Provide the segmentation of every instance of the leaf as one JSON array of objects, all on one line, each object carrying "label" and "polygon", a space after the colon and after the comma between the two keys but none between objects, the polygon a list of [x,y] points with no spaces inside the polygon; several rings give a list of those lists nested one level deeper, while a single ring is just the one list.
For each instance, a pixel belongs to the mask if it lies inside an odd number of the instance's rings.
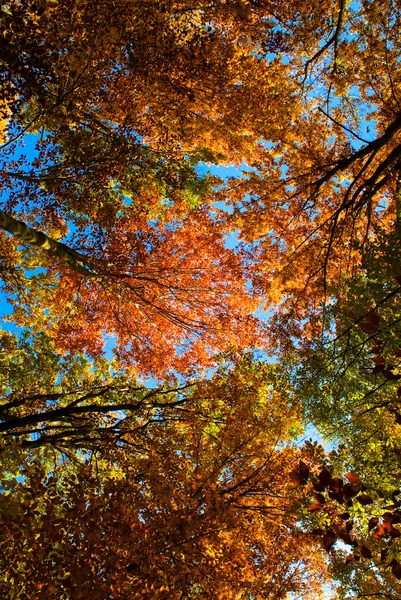
[{"label": "leaf", "polygon": [[370,495],[363,493],[356,497],[356,501],[357,499],[361,505],[365,506],[373,503],[373,500]]},{"label": "leaf", "polygon": [[308,507],[308,511],[313,512],[318,511],[323,509],[323,508],[322,504],[318,503],[314,503]]},{"label": "leaf", "polygon": [[350,483],[343,485],[343,491],[342,489],[343,494],[346,499],[350,499],[354,497],[359,493],[360,489],[360,485],[358,484],[348,484]]},{"label": "leaf", "polygon": [[397,375],[388,369],[384,369],[382,372],[382,373],[386,378],[387,379],[391,381],[399,380],[400,379],[400,375]]},{"label": "leaf", "polygon": [[397,579],[401,580],[401,564],[399,564],[398,562],[392,566],[392,573]]},{"label": "leaf", "polygon": [[336,493],[341,493],[341,491],[343,486],[343,482],[341,478],[337,477],[333,477],[331,480],[329,485],[330,489]]},{"label": "leaf", "polygon": [[314,489],[318,492],[324,492],[326,488],[326,486],[322,483],[319,481],[314,481],[313,484]]},{"label": "leaf", "polygon": [[354,525],[354,523],[351,519],[350,521],[347,521],[346,526],[346,530],[347,532],[351,531]]},{"label": "leaf", "polygon": [[317,502],[323,505],[325,502],[325,498],[322,493],[313,492],[313,496],[314,496]]},{"label": "leaf", "polygon": [[359,476],[358,476],[356,472],[352,471],[350,471],[344,475],[348,480],[351,484],[359,484],[361,481]]},{"label": "leaf", "polygon": [[382,524],[379,524],[376,528],[374,533],[374,537],[379,540],[385,537],[386,533]]},{"label": "leaf", "polygon": [[327,530],[323,537],[323,540],[322,540],[324,548],[328,551],[330,551],[336,540],[336,536],[332,530]]},{"label": "leaf", "polygon": [[368,526],[368,530],[369,532],[376,527],[376,526],[379,522],[379,518],[375,517],[371,517],[369,520]]},{"label": "leaf", "polygon": [[368,313],[367,317],[369,321],[373,326],[378,327],[380,321],[380,317],[376,311],[372,310]]},{"label": "leaf", "polygon": [[298,467],[292,471],[291,471],[290,475],[290,479],[295,483],[299,485],[304,485],[306,484],[309,477],[309,469],[305,463],[301,460],[300,459]]},{"label": "leaf", "polygon": [[364,333],[372,335],[377,333],[378,331],[377,327],[371,323],[369,322],[360,322],[362,323],[358,323],[358,326]]},{"label": "leaf", "polygon": [[381,549],[380,557],[380,561],[383,562],[386,558],[389,550],[390,549],[386,548],[382,550]]},{"label": "leaf", "polygon": [[323,468],[320,472],[318,476],[320,482],[325,488],[328,487],[332,479],[331,473],[329,472],[327,468]]},{"label": "leaf", "polygon": [[361,548],[361,554],[363,558],[372,558],[372,554],[370,549],[364,545],[362,545]]}]

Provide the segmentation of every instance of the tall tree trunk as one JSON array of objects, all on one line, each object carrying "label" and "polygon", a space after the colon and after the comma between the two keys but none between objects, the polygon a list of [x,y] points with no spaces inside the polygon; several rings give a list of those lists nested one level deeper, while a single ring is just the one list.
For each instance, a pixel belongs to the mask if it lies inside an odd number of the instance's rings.
[{"label": "tall tree trunk", "polygon": [[0,227],[25,243],[40,247],[42,249],[64,260],[71,268],[85,276],[94,280],[99,279],[99,275],[88,269],[86,265],[90,264],[90,260],[70,247],[49,237],[44,233],[34,229],[4,212],[0,210]]}]

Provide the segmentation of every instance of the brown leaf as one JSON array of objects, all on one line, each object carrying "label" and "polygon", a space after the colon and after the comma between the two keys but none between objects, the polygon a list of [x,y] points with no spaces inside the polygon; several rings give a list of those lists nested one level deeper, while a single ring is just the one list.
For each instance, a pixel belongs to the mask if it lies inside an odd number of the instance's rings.
[{"label": "brown leaf", "polygon": [[348,512],[344,512],[344,513],[339,514],[339,517],[343,520],[348,520],[350,518],[350,514]]},{"label": "brown leaf", "polygon": [[356,496],[359,492],[360,488],[359,484],[355,484],[351,485],[352,484],[348,483],[344,485],[342,490],[343,494],[346,499],[349,499]]},{"label": "brown leaf", "polygon": [[359,502],[361,504],[364,506],[373,503],[373,500],[370,495],[363,493],[361,494],[359,494],[356,498]]},{"label": "brown leaf", "polygon": [[386,378],[387,380],[394,381],[400,379],[400,375],[398,375],[394,374],[391,370],[387,369],[383,369],[382,373]]},{"label": "brown leaf", "polygon": [[337,477],[333,477],[329,485],[330,489],[335,492],[340,493],[343,486],[343,481],[341,478]]},{"label": "brown leaf", "polygon": [[305,463],[301,460],[300,460],[297,468],[290,472],[290,479],[295,483],[299,485],[305,485],[307,482],[309,475],[309,469]]},{"label": "brown leaf", "polygon": [[376,311],[372,310],[368,313],[367,317],[370,323],[376,327],[378,327],[380,321],[380,317],[378,313]]},{"label": "brown leaf", "polygon": [[399,412],[395,411],[393,411],[395,417],[395,421],[397,424],[401,424],[401,414]]},{"label": "brown leaf", "polygon": [[392,566],[392,572],[395,577],[400,580],[401,578],[401,566],[398,562]]},{"label": "brown leaf", "polygon": [[351,520],[346,523],[346,528],[347,532],[351,531],[354,525],[354,522]]},{"label": "brown leaf", "polygon": [[324,530],[320,528],[317,528],[313,529],[311,533],[314,535],[322,535],[324,534]]},{"label": "brown leaf", "polygon": [[391,527],[391,528],[389,532],[388,532],[390,536],[394,539],[395,538],[397,538],[401,536],[401,532],[396,528],[392,526]]},{"label": "brown leaf", "polygon": [[361,554],[363,558],[372,558],[372,554],[369,548],[364,545],[362,545],[361,548]]},{"label": "brown leaf", "polygon": [[317,502],[323,505],[325,502],[325,498],[322,493],[313,492],[313,496],[314,496]]},{"label": "brown leaf", "polygon": [[383,513],[382,518],[383,522],[387,522],[391,524],[393,521],[393,517],[392,513],[386,512],[387,513]]},{"label": "brown leaf", "polygon": [[354,556],[355,555],[351,554],[347,556],[345,560],[345,566],[351,562],[353,561],[354,557]]},{"label": "brown leaf", "polygon": [[381,549],[380,560],[383,561],[385,560],[389,550],[390,549],[386,548],[382,550]]},{"label": "brown leaf", "polygon": [[375,517],[371,517],[368,524],[368,531],[370,532],[379,522],[379,518]]},{"label": "brown leaf", "polygon": [[377,327],[371,323],[367,321],[364,322],[360,323],[359,322],[358,326],[364,333],[374,335],[372,334],[376,334],[378,331]]},{"label": "brown leaf", "polygon": [[350,483],[351,484],[358,484],[361,482],[360,478],[355,471],[350,471],[344,475]]},{"label": "brown leaf", "polygon": [[319,481],[314,481],[313,484],[314,489],[318,492],[324,492],[326,488],[326,486]]},{"label": "brown leaf", "polygon": [[344,497],[342,492],[337,493],[335,492],[329,491],[329,493],[328,494],[331,499],[335,500],[339,503],[342,504],[344,501]]},{"label": "brown leaf", "polygon": [[377,354],[381,352],[383,348],[382,347],[381,345],[374,345],[369,352],[372,354]]},{"label": "brown leaf", "polygon": [[336,536],[332,530],[327,530],[323,537],[323,545],[326,550],[329,551],[334,544],[336,540]]},{"label": "brown leaf", "polygon": [[393,514],[393,518],[392,523],[395,524],[401,523],[401,512],[399,510],[395,510]]},{"label": "brown leaf", "polygon": [[330,472],[325,468],[323,468],[319,474],[318,477],[320,482],[326,487],[330,484],[332,477]]},{"label": "brown leaf", "polygon": [[339,534],[340,539],[345,543],[350,545],[354,542],[353,541],[349,533],[347,532],[343,532]]}]

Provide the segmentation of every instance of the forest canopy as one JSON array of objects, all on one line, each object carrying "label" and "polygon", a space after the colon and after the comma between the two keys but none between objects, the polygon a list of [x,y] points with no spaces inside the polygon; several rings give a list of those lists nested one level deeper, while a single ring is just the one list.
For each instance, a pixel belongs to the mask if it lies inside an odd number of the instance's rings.
[{"label": "forest canopy", "polygon": [[134,600],[263,600],[382,598],[396,600],[401,596],[401,245],[401,4],[394,0],[288,0],[187,0],[5,0],[0,7],[0,280],[2,325],[0,332],[0,590],[5,600]]}]

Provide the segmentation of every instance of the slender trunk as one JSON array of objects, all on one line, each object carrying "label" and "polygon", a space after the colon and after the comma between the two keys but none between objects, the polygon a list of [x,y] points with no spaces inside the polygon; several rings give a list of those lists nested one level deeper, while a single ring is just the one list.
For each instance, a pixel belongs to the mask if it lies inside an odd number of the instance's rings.
[{"label": "slender trunk", "polygon": [[90,262],[87,258],[66,245],[51,238],[45,234],[28,226],[24,223],[18,220],[6,213],[0,210],[0,227],[2,228],[23,242],[36,246],[58,257],[68,264],[69,267],[88,278],[95,280],[100,279],[98,274],[88,269],[86,265]]}]

